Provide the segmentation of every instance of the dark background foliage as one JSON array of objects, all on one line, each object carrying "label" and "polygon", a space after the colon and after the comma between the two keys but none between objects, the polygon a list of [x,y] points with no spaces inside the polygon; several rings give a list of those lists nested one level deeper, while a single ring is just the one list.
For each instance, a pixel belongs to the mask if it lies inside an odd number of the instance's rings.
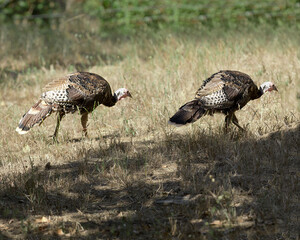
[{"label": "dark background foliage", "polygon": [[225,1],[219,0],[204,0],[200,1],[178,0],[173,1],[169,0],[117,0],[113,1],[105,0],[89,0],[85,1],[79,0],[68,1],[56,0],[47,1],[41,0],[1,0],[0,5],[1,10],[0,15],[1,21],[18,23],[23,22],[32,22],[41,25],[49,25],[51,20],[68,16],[75,16],[78,14],[84,14],[99,20],[102,29],[107,31],[134,30],[149,26],[157,28],[174,27],[214,27],[218,26],[229,27],[235,27],[241,24],[247,24],[251,23],[256,24],[267,23],[276,26],[284,24],[294,25],[299,24],[300,8],[300,0],[278,0],[274,1],[268,0],[264,1],[256,0],[251,1],[241,0],[229,0]]}]

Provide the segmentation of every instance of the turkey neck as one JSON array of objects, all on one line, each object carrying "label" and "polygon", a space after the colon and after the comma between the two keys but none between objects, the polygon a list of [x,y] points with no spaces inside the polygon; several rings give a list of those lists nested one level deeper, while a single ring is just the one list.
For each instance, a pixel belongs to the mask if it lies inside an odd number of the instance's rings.
[{"label": "turkey neck", "polygon": [[110,93],[110,95],[105,99],[107,100],[103,102],[103,106],[104,105],[108,107],[111,107],[115,105],[118,100],[118,99],[115,93],[114,94]]},{"label": "turkey neck", "polygon": [[256,89],[252,91],[252,97],[251,98],[252,100],[260,98],[264,93],[261,87],[259,88],[256,87]]}]

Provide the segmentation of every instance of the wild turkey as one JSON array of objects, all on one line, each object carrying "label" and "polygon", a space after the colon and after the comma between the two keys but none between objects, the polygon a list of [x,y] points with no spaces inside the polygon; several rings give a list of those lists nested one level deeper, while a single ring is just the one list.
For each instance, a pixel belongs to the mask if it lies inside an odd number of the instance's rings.
[{"label": "wild turkey", "polygon": [[185,104],[170,118],[169,123],[173,125],[180,126],[194,122],[203,116],[207,114],[213,115],[216,111],[225,114],[225,132],[232,121],[239,129],[244,130],[238,123],[238,120],[234,112],[242,108],[250,101],[261,97],[266,92],[274,90],[278,91],[275,85],[271,82],[265,82],[258,88],[251,78],[251,77],[244,73],[237,71],[223,70],[214,74],[203,82],[203,83],[196,93],[195,99]]},{"label": "wild turkey", "polygon": [[30,108],[28,112],[23,115],[16,130],[20,134],[26,134],[31,128],[37,124],[41,124],[52,112],[58,112],[56,128],[53,137],[56,141],[61,119],[68,113],[73,113],[78,110],[81,115],[81,122],[84,134],[87,135],[87,129],[88,113],[92,112],[98,105],[102,104],[108,107],[111,107],[115,105],[117,101],[127,97],[131,97],[130,93],[127,89],[123,88],[118,89],[113,95],[109,83],[103,78],[97,74],[85,72],[77,72],[55,80],[46,85],[40,99]]}]

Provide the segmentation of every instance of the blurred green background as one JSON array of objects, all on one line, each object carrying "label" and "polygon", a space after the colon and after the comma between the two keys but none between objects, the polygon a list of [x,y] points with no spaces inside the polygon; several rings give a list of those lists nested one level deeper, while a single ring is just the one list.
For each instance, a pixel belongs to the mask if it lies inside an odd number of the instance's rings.
[{"label": "blurred green background", "polygon": [[120,31],[137,30],[146,26],[154,28],[179,27],[213,27],[220,26],[228,28],[236,27],[242,24],[262,24],[267,23],[276,26],[284,24],[294,25],[299,24],[300,12],[300,0],[230,0],[203,0],[199,1],[193,0],[116,0],[112,1],[106,0],[71,0],[67,1],[59,0],[52,0],[48,1],[40,0],[0,0],[0,6],[1,10],[0,15],[1,22],[9,22],[20,23],[29,22],[41,25],[48,25],[72,16],[74,17],[79,14],[84,14],[98,20],[103,31]]},{"label": "blurred green background", "polygon": [[[251,39],[258,39],[265,44],[271,39],[278,41],[299,41],[300,17],[300,0],[253,0],[249,1],[241,0],[204,0],[200,1],[192,0],[116,0],[112,1],[104,0],[47,0],[0,0],[0,83],[8,82],[15,78],[18,74],[43,68],[61,68],[70,71],[83,71],[92,66],[98,66],[112,64],[125,58],[130,52],[134,51],[142,58],[150,54],[151,49],[145,49],[144,42],[149,41],[163,49],[165,40],[169,34],[179,39],[197,42],[201,41],[216,42],[220,39],[231,42],[232,38]],[[127,42],[133,48],[124,47]]]}]

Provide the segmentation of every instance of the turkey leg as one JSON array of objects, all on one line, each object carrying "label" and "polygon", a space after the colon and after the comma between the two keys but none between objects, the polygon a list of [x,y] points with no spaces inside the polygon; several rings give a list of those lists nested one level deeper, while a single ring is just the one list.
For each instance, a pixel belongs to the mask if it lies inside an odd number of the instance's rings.
[{"label": "turkey leg", "polygon": [[232,120],[233,114],[232,113],[228,113],[230,114],[226,115],[225,120],[225,127],[224,130],[226,134],[228,131],[228,127],[230,123]]},{"label": "turkey leg", "polygon": [[87,128],[88,116],[88,112],[84,112],[81,117],[81,122],[83,129],[83,133],[86,138],[87,136]]},{"label": "turkey leg", "polygon": [[65,114],[64,112],[59,112],[57,118],[57,122],[54,134],[53,133],[53,137],[52,135],[54,141],[57,141],[57,136],[60,125],[60,123]]},{"label": "turkey leg", "polygon": [[233,113],[232,117],[232,121],[240,130],[245,131],[244,128],[243,128],[238,124],[238,120],[235,114]]}]

